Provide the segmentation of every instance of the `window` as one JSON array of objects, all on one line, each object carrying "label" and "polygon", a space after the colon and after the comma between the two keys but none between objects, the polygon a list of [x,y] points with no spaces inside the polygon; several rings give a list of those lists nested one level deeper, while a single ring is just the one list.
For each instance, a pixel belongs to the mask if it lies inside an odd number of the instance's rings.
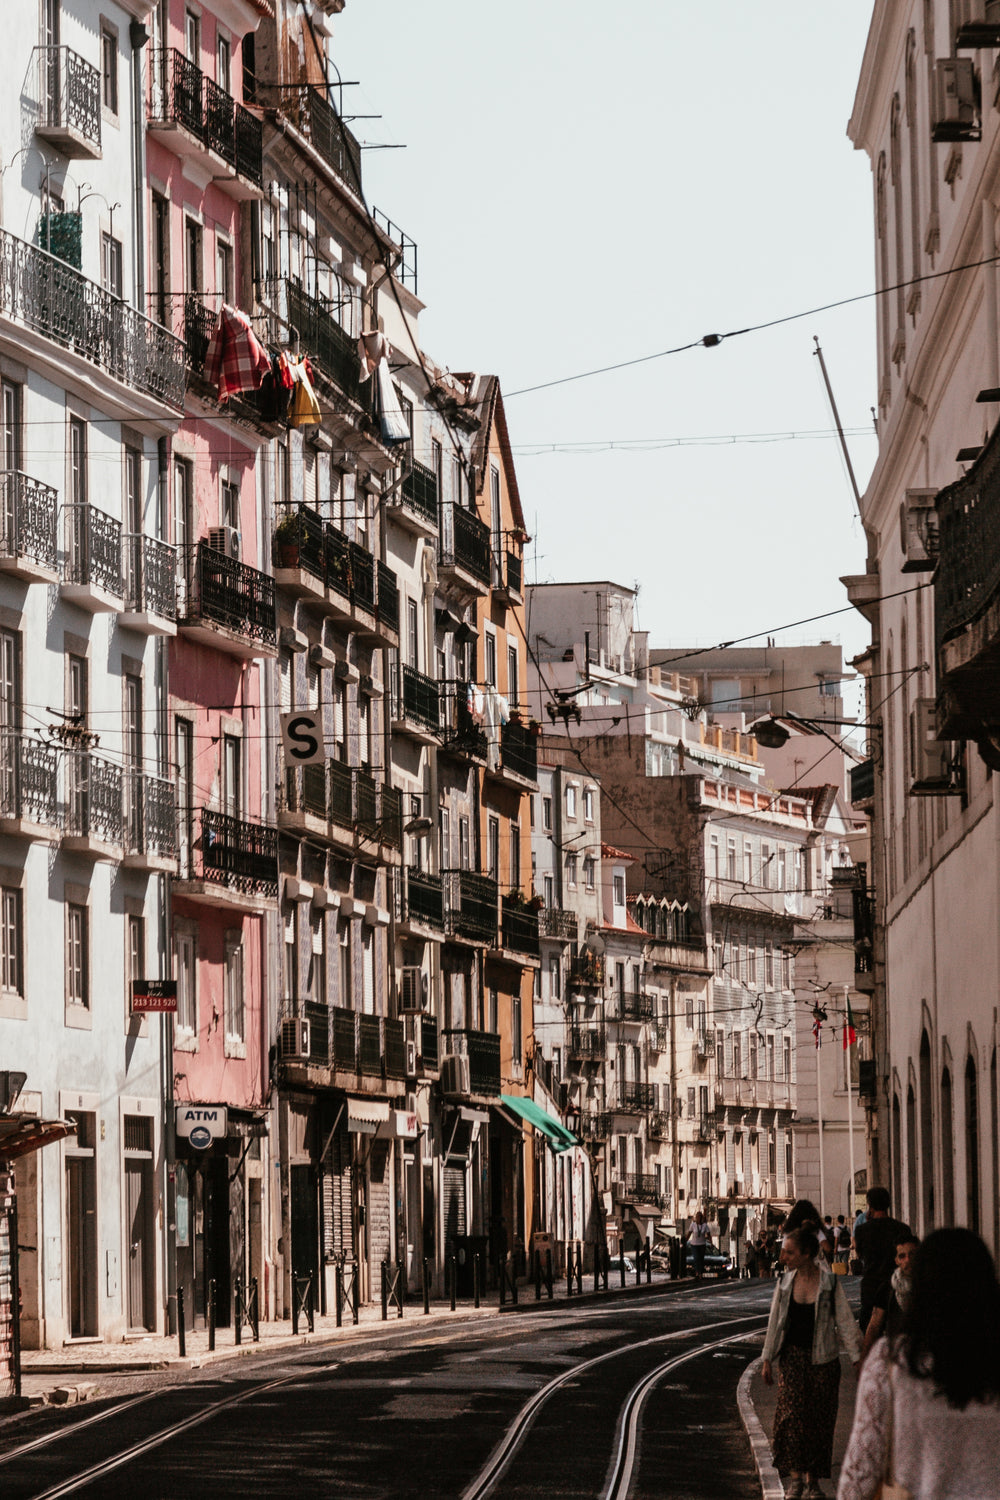
[{"label": "window", "polygon": [[227,734],[223,737],[223,811],[233,818],[240,818],[242,809],[241,742],[238,736]]},{"label": "window", "polygon": [[549,997],[556,1000],[561,998],[561,964],[558,956],[549,956]]},{"label": "window", "polygon": [[177,1000],[176,1031],[193,1035],[197,1032],[197,985],[196,942],[194,934],[179,933],[175,936],[174,971],[177,984]]},{"label": "window", "polygon": [[186,55],[189,61],[200,66],[201,30],[200,16],[192,10],[185,10],[185,35]]},{"label": "window", "polygon": [[102,106],[109,114],[116,116],[118,112],[118,35],[110,26],[102,22],[100,39]]},{"label": "window", "polygon": [[191,293],[199,293],[203,290],[202,255],[203,233],[201,225],[194,220],[186,217],[184,242],[185,246],[185,290]]},{"label": "window", "polygon": [[544,831],[551,831],[553,826],[552,819],[552,811],[553,805],[551,796],[544,796],[542,799],[542,826]]},{"label": "window", "polygon": [[584,789],[583,800],[584,818],[586,822],[591,823],[595,822],[595,793],[594,788],[588,787]]},{"label": "window", "polygon": [[466,870],[471,870],[471,836],[470,821],[468,817],[462,816],[459,820],[459,869]]},{"label": "window", "polygon": [[66,999],[70,1004],[88,1007],[90,1002],[89,981],[89,954],[88,909],[81,904],[66,903]]},{"label": "window", "polygon": [[231,82],[231,41],[218,32],[216,50],[216,81],[221,89],[230,94],[232,93]]},{"label": "window", "polygon": [[500,481],[499,471],[491,465],[490,474],[491,525],[491,552],[492,570],[491,585],[495,588],[502,583],[502,548],[503,542]]},{"label": "window", "polygon": [[517,821],[511,820],[509,831],[509,884],[512,889],[519,887],[521,875],[521,842],[520,827]]},{"label": "window", "polygon": [[346,1008],[352,1007],[353,997],[353,975],[351,945],[351,922],[341,921],[338,928],[339,950],[339,1005]]},{"label": "window", "polygon": [[752,883],[753,874],[752,855],[752,845],[749,841],[745,841],[743,847],[743,876],[744,882],[748,885]]},{"label": "window", "polygon": [[240,493],[238,484],[224,479],[221,483],[220,496],[220,518],[222,526],[239,531],[240,527]]},{"label": "window", "polygon": [[782,950],[781,958],[782,988],[787,991],[792,988],[791,972],[792,968],[791,953],[787,950]]},{"label": "window", "polygon": [[721,856],[719,839],[717,835],[712,835],[710,839],[709,858],[709,868],[712,876],[717,879],[721,876]]},{"label": "window", "polygon": [[487,992],[487,1001],[486,1030],[494,1034],[498,1032],[499,1018],[499,1008],[498,993],[495,988],[489,988]]},{"label": "window", "polygon": [[733,1065],[732,1076],[737,1079],[743,1078],[742,1059],[742,1041],[740,1033],[734,1031],[732,1039],[732,1045]]},{"label": "window", "polygon": [[498,817],[490,815],[487,821],[487,872],[491,879],[497,882],[499,881],[499,848],[500,826]]},{"label": "window", "polygon": [[689,1031],[694,1031],[694,1000],[692,995],[685,998],[685,1029]]},{"label": "window", "polygon": [[792,1045],[790,1037],[784,1036],[782,1039],[782,1050],[783,1076],[786,1081],[791,1081],[792,1069]]},{"label": "window", "polygon": [[547,874],[543,878],[543,898],[546,909],[551,909],[555,906],[554,897],[554,876]]},{"label": "window", "polygon": [[240,934],[236,932],[226,936],[225,947],[224,999],[226,1042],[242,1045],[245,1041],[244,952]]},{"label": "window", "polygon": [[406,638],[407,664],[415,669],[419,669],[420,662],[419,649],[419,627],[418,606],[415,600],[407,599],[407,634]]},{"label": "window", "polygon": [[449,809],[445,807],[438,807],[438,843],[439,869],[446,870],[451,869],[451,847],[450,814]]},{"label": "window", "polygon": [[231,304],[235,299],[234,254],[232,246],[218,237],[216,243],[216,291],[224,302]]},{"label": "window", "polygon": [[624,874],[618,873],[613,874],[613,904],[617,907],[624,907],[626,903],[626,897],[625,878]]},{"label": "window", "polygon": [[295,905],[291,905],[286,911],[284,917],[284,993],[289,998],[298,996],[298,962]]},{"label": "window", "polygon": [[81,418],[71,417],[69,422],[70,478],[70,501],[76,507],[87,503],[87,425]]},{"label": "window", "polygon": [[692,1120],[696,1115],[696,1092],[694,1087],[687,1088],[687,1117]]},{"label": "window", "polygon": [[573,784],[569,784],[566,789],[566,814],[568,818],[575,819],[577,815],[577,787]]},{"label": "window", "polygon": [[566,863],[566,870],[567,886],[575,888],[578,882],[578,857],[576,853],[567,854]]},{"label": "window", "polygon": [[754,940],[748,938],[747,955],[747,981],[755,985],[757,980],[757,949]]},{"label": "window", "polygon": [[142,916],[129,914],[127,918],[126,947],[126,957],[129,1007],[131,1003],[132,984],[145,978],[145,963],[146,943],[145,920]]},{"label": "window", "polygon": [[496,636],[487,630],[484,634],[484,646],[485,660],[484,669],[486,682],[493,687],[497,687],[497,657]]},{"label": "window", "polygon": [[23,997],[24,993],[22,907],[22,893],[18,888],[2,887],[0,891],[0,991]]},{"label": "window", "polygon": [[727,879],[735,881],[737,877],[737,855],[735,838],[729,838],[727,841]]},{"label": "window", "polygon": [[775,1077],[775,1038],[773,1033],[768,1033],[766,1037],[765,1051],[763,1055],[763,1060],[765,1076],[773,1081]]},{"label": "window", "polygon": [[522,1018],[522,1005],[521,994],[517,992],[511,996],[511,1023],[512,1061],[518,1068],[521,1064],[523,1053]]},{"label": "window", "polygon": [[517,647],[508,643],[507,660],[507,694],[509,703],[512,708],[519,702],[519,667]]},{"label": "window", "polygon": [[769,941],[765,946],[764,954],[765,964],[765,984],[768,989],[773,988],[774,982],[774,949]]},{"label": "window", "polygon": [[756,1031],[750,1030],[748,1037],[748,1054],[749,1076],[752,1081],[758,1077],[758,1037]]},{"label": "window", "polygon": [[772,858],[771,846],[765,842],[761,846],[761,862],[760,885],[764,888],[770,888],[772,881],[772,872],[771,868]]},{"label": "window", "polygon": [[595,878],[596,862],[592,856],[588,855],[584,857],[583,864],[584,883],[587,890],[592,891],[595,889]]}]

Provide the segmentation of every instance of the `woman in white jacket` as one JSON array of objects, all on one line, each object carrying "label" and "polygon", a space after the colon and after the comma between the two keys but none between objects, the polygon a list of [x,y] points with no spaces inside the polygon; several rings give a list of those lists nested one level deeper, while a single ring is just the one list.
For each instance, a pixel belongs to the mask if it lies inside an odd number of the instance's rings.
[{"label": "woman in white jacket", "polygon": [[785,1481],[785,1496],[816,1500],[824,1494],[818,1480],[830,1476],[840,1381],[840,1347],[846,1349],[855,1365],[860,1360],[861,1337],[839,1279],[817,1260],[818,1238],[811,1225],[804,1225],[785,1235],[780,1258],[785,1270],[775,1289],[763,1352],[762,1375],[766,1384],[773,1383],[773,1361],[780,1360],[780,1376],[772,1442],[774,1464]]},{"label": "woman in white jacket", "polygon": [[979,1237],[967,1229],[942,1229],[930,1234],[917,1251],[913,1266],[911,1294],[899,1338],[878,1340],[867,1357],[859,1384],[854,1423],[839,1481],[838,1500],[872,1500],[883,1482],[895,1484],[916,1500],[996,1500],[1000,1495],[1000,1287],[989,1251]]}]

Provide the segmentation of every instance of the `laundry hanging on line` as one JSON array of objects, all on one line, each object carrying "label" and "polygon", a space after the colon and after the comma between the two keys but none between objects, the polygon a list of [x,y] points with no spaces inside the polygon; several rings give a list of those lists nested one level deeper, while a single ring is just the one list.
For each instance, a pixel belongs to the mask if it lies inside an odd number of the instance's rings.
[{"label": "laundry hanging on line", "polygon": [[265,377],[271,371],[271,360],[256,336],[246,314],[224,303],[207,349],[204,370],[205,380],[216,389],[220,402],[225,402],[230,395],[245,391],[255,391],[259,389]]},{"label": "laundry hanging on line", "polygon": [[410,441],[410,429],[399,403],[389,364],[392,347],[383,333],[376,331],[359,336],[358,349],[362,370],[362,381],[375,376],[375,409],[378,416],[382,441],[387,444]]}]

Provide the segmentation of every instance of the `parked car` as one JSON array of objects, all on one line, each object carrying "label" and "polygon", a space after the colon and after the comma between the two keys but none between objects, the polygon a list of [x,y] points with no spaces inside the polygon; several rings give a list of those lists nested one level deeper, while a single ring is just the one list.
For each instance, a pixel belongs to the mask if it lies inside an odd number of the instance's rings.
[{"label": "parked car", "polygon": [[[709,1242],[705,1249],[704,1272],[717,1275],[720,1280],[736,1275],[737,1271],[730,1258]],[[689,1243],[685,1248],[685,1264],[688,1274],[694,1271],[694,1248]]]},{"label": "parked car", "polygon": [[[609,1263],[609,1275],[620,1275],[621,1265],[623,1257],[621,1255],[610,1258]],[[626,1275],[635,1275],[636,1268],[633,1259],[629,1254],[624,1255],[624,1266]]]}]

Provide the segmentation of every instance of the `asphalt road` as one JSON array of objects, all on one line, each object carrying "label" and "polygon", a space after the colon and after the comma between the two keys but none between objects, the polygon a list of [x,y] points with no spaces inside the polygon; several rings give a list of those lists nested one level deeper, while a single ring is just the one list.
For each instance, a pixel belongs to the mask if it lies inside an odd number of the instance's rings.
[{"label": "asphalt road", "polygon": [[613,1302],[544,1308],[423,1332],[413,1324],[373,1338],[213,1367],[208,1371],[131,1383],[110,1400],[30,1416],[5,1428],[0,1449],[0,1495],[9,1500],[66,1495],[174,1500],[326,1496],[360,1500],[485,1500],[485,1496],[648,1500],[725,1500],[759,1494],[759,1485],[734,1398],[739,1376],[758,1351],[772,1288],[770,1283],[742,1281]]}]

